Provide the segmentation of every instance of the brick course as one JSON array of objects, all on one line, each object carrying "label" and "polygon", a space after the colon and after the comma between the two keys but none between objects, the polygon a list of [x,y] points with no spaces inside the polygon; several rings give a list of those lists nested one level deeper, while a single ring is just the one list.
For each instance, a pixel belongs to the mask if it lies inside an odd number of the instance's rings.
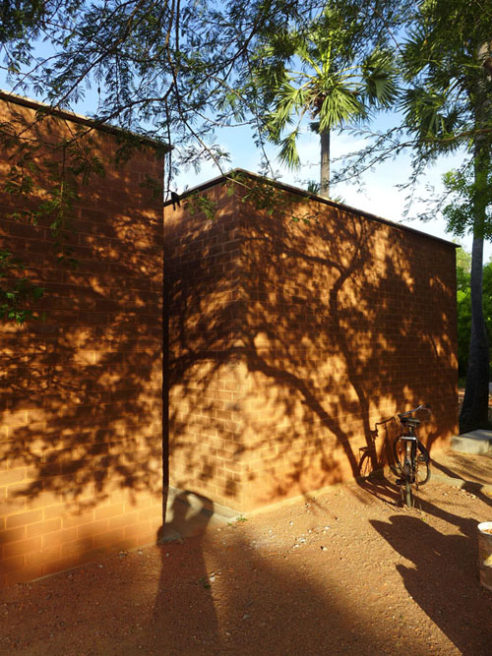
[{"label": "brick course", "polygon": [[[10,102],[0,102],[0,121],[22,135],[22,143],[35,145],[34,189],[25,197],[0,192],[0,237],[2,248],[7,248],[24,261],[26,273],[45,288],[45,296],[32,307],[45,315],[22,325],[1,323],[0,538],[0,584],[32,578],[76,565],[102,553],[155,541],[162,519],[162,194],[163,158],[151,143],[145,143],[118,166],[115,160],[122,136],[63,114],[41,117],[33,103]],[[85,184],[81,182],[63,236],[76,265],[70,266],[57,262],[57,244],[49,227],[53,217],[41,217],[35,226],[11,212],[38,207],[52,184],[46,165],[60,164],[60,139],[69,139],[79,130],[87,131],[79,138],[80,158],[97,156],[104,168],[104,176],[93,173]],[[13,146],[3,149],[0,171],[3,180],[20,155]],[[144,184],[148,176],[157,182],[157,194]],[[73,163],[76,153],[70,152],[66,164]]]}]

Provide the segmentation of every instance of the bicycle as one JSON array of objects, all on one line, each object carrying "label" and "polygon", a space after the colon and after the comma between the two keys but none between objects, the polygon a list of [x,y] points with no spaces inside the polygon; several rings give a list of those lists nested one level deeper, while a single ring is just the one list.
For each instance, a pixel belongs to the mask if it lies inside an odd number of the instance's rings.
[{"label": "bicycle", "polygon": [[394,466],[399,477],[396,482],[400,487],[403,501],[409,507],[414,506],[414,489],[428,482],[430,475],[430,456],[428,451],[416,434],[416,430],[422,422],[413,416],[416,412],[427,411],[430,415],[430,407],[420,404],[417,408],[396,415],[402,427],[402,431],[396,438],[393,443]]},{"label": "bicycle", "polygon": [[365,446],[359,448],[358,470],[358,477],[361,479],[372,479],[384,477],[384,466],[388,461],[388,455],[387,448],[383,449],[380,454],[376,446],[376,440],[379,436],[378,425],[386,422],[380,422],[375,424],[375,429],[369,433],[369,437]]}]

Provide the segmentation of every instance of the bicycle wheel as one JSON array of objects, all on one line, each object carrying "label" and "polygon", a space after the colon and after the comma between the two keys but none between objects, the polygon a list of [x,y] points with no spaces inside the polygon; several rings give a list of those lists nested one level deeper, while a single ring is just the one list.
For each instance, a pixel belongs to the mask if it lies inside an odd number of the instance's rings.
[{"label": "bicycle wheel", "polygon": [[424,484],[429,481],[430,475],[430,457],[428,451],[419,441],[417,444],[418,448],[418,452],[415,457],[415,483],[419,486]]},{"label": "bicycle wheel", "polygon": [[408,441],[398,437],[393,443],[393,449],[394,463],[398,474],[402,474],[405,478],[411,474],[409,470],[408,464],[407,453],[407,447]]},{"label": "bicycle wheel", "polygon": [[401,477],[396,481],[400,487],[402,503],[408,507],[414,507],[413,484],[415,480],[416,445],[415,441],[398,437],[393,444],[393,450],[395,461],[395,466]]},{"label": "bicycle wheel", "polygon": [[406,506],[409,507],[413,507],[414,505],[414,499],[412,487],[412,484],[407,480],[405,484],[405,492],[404,501]]}]

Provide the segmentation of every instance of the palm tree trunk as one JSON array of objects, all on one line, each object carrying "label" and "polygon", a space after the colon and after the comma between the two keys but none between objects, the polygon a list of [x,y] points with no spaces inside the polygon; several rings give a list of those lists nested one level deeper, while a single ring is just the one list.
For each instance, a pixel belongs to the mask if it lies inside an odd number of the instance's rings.
[{"label": "palm tree trunk", "polygon": [[[474,167],[475,189],[472,200],[473,222],[473,235],[471,277],[470,283],[471,291],[471,328],[470,345],[466,381],[465,397],[460,415],[460,432],[467,432],[487,426],[488,420],[489,366],[489,348],[482,302],[483,257],[483,236],[487,207],[487,182],[490,163],[489,158],[489,145],[487,139],[479,136],[475,139],[474,156]],[[484,102],[478,111],[482,110],[487,106]]]},{"label": "palm tree trunk", "polygon": [[472,250],[471,291],[471,303],[472,317],[470,343],[466,382],[465,396],[460,415],[460,432],[467,432],[487,426],[488,416],[488,389],[489,367],[489,349],[482,304],[483,238],[478,234],[474,236]]},{"label": "palm tree trunk", "polygon": [[329,199],[330,183],[330,131],[320,132],[321,150],[320,186],[320,195],[325,198]]}]

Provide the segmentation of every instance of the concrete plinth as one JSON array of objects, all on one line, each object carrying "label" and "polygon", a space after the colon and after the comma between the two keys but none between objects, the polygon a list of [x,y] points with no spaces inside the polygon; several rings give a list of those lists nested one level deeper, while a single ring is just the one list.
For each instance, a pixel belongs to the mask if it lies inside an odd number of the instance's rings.
[{"label": "concrete plinth", "polygon": [[485,454],[492,450],[492,431],[483,429],[477,430],[457,436],[451,437],[451,449],[458,452],[474,454]]}]

